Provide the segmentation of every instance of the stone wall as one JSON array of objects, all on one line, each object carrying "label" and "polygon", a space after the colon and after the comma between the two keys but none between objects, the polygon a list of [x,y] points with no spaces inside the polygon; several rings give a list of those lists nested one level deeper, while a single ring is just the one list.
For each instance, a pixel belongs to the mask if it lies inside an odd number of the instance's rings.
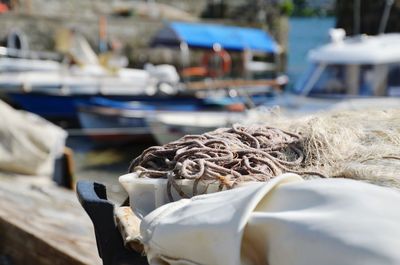
[{"label": "stone wall", "polygon": [[71,17],[88,18],[92,18],[96,16],[100,13],[107,13],[112,7],[114,1],[108,0],[69,0],[65,1],[55,0],[14,0],[14,6],[13,10],[21,14],[35,15],[39,15],[57,17]]},{"label": "stone wall", "polygon": [[[0,38],[4,38],[11,29],[18,29],[28,37],[29,41],[29,47],[34,50],[52,50],[54,47],[54,36],[57,30],[64,28],[76,29],[86,37],[96,50],[98,41],[99,25],[98,18],[81,18],[69,19],[43,16],[4,14],[0,16]],[[147,46],[150,39],[164,24],[160,21],[144,20],[136,18],[125,18],[109,17],[107,20],[107,31],[109,39],[116,38],[122,42],[134,47],[142,46]]]},{"label": "stone wall", "polygon": [[[89,18],[97,16],[99,14],[110,14],[113,8],[114,7],[126,3],[135,4],[135,2],[148,2],[145,0],[138,0],[134,1],[130,0],[70,0],[66,1],[54,0],[23,0],[15,1],[16,3],[14,10],[21,13],[35,15],[58,16],[80,17]],[[207,4],[208,0],[154,0],[155,3],[161,3],[169,5],[188,12],[196,16],[200,16]]]},{"label": "stone wall", "polygon": [[208,0],[156,0],[157,3],[162,3],[173,6],[180,9],[190,13],[198,17],[199,17],[205,8],[207,4]]}]

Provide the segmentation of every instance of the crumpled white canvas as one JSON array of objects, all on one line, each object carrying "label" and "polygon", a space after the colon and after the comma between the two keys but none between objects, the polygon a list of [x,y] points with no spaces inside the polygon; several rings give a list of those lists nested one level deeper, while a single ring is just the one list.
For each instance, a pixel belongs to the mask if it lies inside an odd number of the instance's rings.
[{"label": "crumpled white canvas", "polygon": [[55,159],[61,156],[65,145],[67,134],[63,129],[34,114],[28,112],[16,110],[4,102],[0,100],[0,171],[4,172],[28,175],[52,176],[54,168],[54,163]]},{"label": "crumpled white canvas", "polygon": [[296,174],[285,174],[268,183],[258,183],[227,191],[199,196],[167,204],[155,210],[145,217],[141,224],[141,234],[149,264],[191,265],[195,264],[210,265],[262,264],[275,265],[339,265],[400,264],[400,192],[386,188],[351,180],[341,179],[323,179],[304,181]]}]

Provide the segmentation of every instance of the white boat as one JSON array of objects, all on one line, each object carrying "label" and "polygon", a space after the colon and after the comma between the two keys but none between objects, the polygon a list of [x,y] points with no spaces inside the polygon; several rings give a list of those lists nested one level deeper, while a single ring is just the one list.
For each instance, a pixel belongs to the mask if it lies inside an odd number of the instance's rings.
[{"label": "white boat", "polygon": [[[63,37],[56,38],[57,45],[62,53],[44,52],[0,47],[0,92],[33,92],[57,95],[116,95],[130,96],[135,95],[153,95],[158,92],[158,83],[170,83],[174,85],[179,82],[178,74],[172,65],[153,66],[146,69],[139,69],[125,68],[127,63],[125,58],[116,54],[109,54],[101,60],[92,49],[86,39],[80,33],[66,31]],[[178,91],[174,90],[168,92],[175,93]]]},{"label": "white boat", "polygon": [[96,66],[84,67],[69,67],[60,65],[59,71],[17,71],[4,73],[0,73],[0,86],[3,92],[30,92],[47,93],[57,95],[77,95],[81,94],[92,95],[100,94],[107,95],[152,95],[156,89],[156,81],[147,71],[138,69],[121,69],[113,73],[108,72],[104,69]]},{"label": "white boat", "polygon": [[304,76],[300,79],[295,88],[295,92],[305,96],[353,97],[388,96],[400,96],[400,34],[395,33],[391,34],[383,34],[375,36],[360,35],[355,37],[345,38],[345,32],[341,29],[336,29],[330,31],[331,39],[330,43],[317,48],[310,51],[308,58],[310,62],[310,67]]},{"label": "white boat", "polygon": [[178,87],[179,77],[174,66],[170,65],[163,65],[148,67],[144,69],[135,69],[116,66],[115,59],[111,55],[108,64],[102,63],[85,39],[77,33],[65,50],[65,59],[61,54],[26,50],[22,50],[0,47],[0,92],[7,100],[20,108],[37,114],[46,118],[57,120],[65,120],[76,122],[77,118],[76,111],[76,101],[100,95],[121,100],[134,100],[151,97],[155,95],[166,96],[171,96],[178,93]]},{"label": "white boat", "polygon": [[9,72],[36,71],[42,72],[43,71],[60,71],[60,65],[61,55],[56,53],[50,52],[39,52],[27,50],[13,49],[15,48],[0,47],[0,73]]},{"label": "white boat", "polygon": [[165,144],[178,139],[186,135],[196,135],[211,131],[221,127],[228,127],[235,123],[242,122],[246,119],[247,113],[245,112],[212,111],[197,111],[195,112],[156,112],[146,117],[147,124],[153,136],[160,145]]},{"label": "white boat", "polygon": [[[9,72],[35,71],[39,72],[60,71],[60,63],[56,61],[50,60],[28,59],[18,58],[0,57],[0,73]],[[0,47],[0,55],[1,53],[1,49],[4,47]]]},{"label": "white boat", "polygon": [[[86,49],[88,59],[83,64],[70,64],[67,62],[61,62],[61,57],[55,60],[56,54],[51,54],[44,58],[41,52],[27,51],[18,50],[0,47],[0,88],[2,92],[33,92],[66,95],[86,94],[89,95],[97,94],[108,95],[154,95],[157,91],[157,86],[160,82],[169,83],[177,83],[179,78],[175,68],[170,65],[166,65],[154,66],[148,69],[116,68],[108,68],[101,65],[93,51]],[[173,93],[178,91],[170,91]]]}]

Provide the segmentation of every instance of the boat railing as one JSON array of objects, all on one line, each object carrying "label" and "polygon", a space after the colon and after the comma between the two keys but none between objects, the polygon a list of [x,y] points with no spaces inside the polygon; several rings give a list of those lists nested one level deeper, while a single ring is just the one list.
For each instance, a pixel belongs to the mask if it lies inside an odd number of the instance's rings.
[{"label": "boat railing", "polygon": [[0,56],[9,57],[14,57],[26,59],[44,59],[60,61],[63,57],[61,54],[53,52],[35,51],[29,50],[13,49],[15,48],[0,47]]}]

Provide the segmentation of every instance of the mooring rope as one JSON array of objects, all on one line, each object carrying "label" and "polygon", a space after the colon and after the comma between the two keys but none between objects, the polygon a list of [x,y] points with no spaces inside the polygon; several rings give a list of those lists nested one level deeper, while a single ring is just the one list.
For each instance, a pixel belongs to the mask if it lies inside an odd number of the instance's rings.
[{"label": "mooring rope", "polygon": [[304,175],[316,175],[322,177],[326,177],[318,172],[302,171],[302,164],[305,158],[301,146],[301,136],[296,134],[271,127],[263,126],[246,127],[234,124],[231,128],[225,128],[200,135],[188,135],[178,140],[162,146],[154,146],[147,149],[132,162],[128,172],[137,172],[139,177],[156,178],[163,178],[168,179],[167,189],[169,198],[172,202],[172,187],[181,197],[188,198],[190,194],[185,194],[176,181],[182,179],[194,180],[193,185],[192,195],[198,195],[206,192],[206,190],[199,191],[198,186],[200,182],[207,184],[214,183],[219,183],[219,190],[232,188],[241,182],[254,181],[267,181],[283,173],[288,172]]}]

